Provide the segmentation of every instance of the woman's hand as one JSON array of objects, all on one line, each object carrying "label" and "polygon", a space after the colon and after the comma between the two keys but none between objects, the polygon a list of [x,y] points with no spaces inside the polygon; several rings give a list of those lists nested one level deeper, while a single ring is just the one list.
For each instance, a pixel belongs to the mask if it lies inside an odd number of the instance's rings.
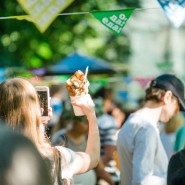
[{"label": "woman's hand", "polygon": [[[48,116],[43,116],[45,117],[42,116],[41,120],[42,118],[42,122],[45,126],[47,124],[50,119],[51,119],[53,114],[52,113],[52,109],[50,106],[48,109]],[[41,112],[43,112],[42,108],[41,107]]]},{"label": "woman's hand", "polygon": [[93,101],[91,97],[90,96],[91,95],[87,95],[90,97],[88,97],[84,99],[82,98],[83,99],[72,100],[71,103],[73,106],[77,106],[81,108],[83,112],[86,116],[91,116],[89,115],[95,114],[95,106]]}]

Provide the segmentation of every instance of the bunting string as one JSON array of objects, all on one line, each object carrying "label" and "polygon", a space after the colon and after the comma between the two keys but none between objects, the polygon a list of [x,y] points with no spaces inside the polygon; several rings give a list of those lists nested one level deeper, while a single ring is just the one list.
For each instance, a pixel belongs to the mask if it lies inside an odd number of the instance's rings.
[{"label": "bunting string", "polygon": [[[100,22],[114,33],[117,35],[120,35],[123,27],[125,26],[126,22],[129,18],[133,12],[138,11],[146,10],[151,9],[161,9],[159,8],[134,8],[130,9],[123,9],[117,10],[99,11],[82,12],[64,13],[57,14],[57,16],[61,16],[76,15],[80,15],[91,14],[95,16]],[[19,15],[17,16],[12,16],[4,17],[0,17],[0,20],[6,19],[10,19],[25,20],[29,21],[34,23],[36,18],[34,18],[29,15]],[[41,25],[36,24],[36,25],[42,33],[43,32],[46,30],[47,26],[44,27],[46,28],[40,28],[39,26]],[[123,17],[123,20],[119,19],[120,15],[124,16]],[[116,12],[120,12],[119,16],[118,13]],[[126,14],[125,16],[125,12],[127,12]],[[111,18],[112,16],[112,20]],[[106,14],[108,15],[105,15]],[[116,14],[118,15],[115,15]]]},{"label": "bunting string", "polygon": [[[58,16],[62,16],[73,15],[81,15],[86,14],[90,14],[94,11],[90,11],[88,12],[77,12],[63,13],[58,14]],[[155,7],[157,8],[135,8],[135,13],[137,13],[137,11],[153,10],[158,10],[156,9],[161,10],[163,10],[159,7]],[[20,17],[30,16],[28,15],[19,15],[17,16],[12,16],[0,17],[0,19],[3,19],[1,20],[6,19],[10,19]],[[107,10],[110,11],[118,11],[116,10]]]},{"label": "bunting string", "polygon": [[91,14],[116,35],[120,35],[123,28],[130,17],[133,13],[137,13],[141,11],[154,10],[163,10],[172,24],[177,28],[181,26],[185,19],[185,0],[157,0],[159,4],[159,7],[139,8],[130,8],[117,10],[95,11],[85,12],[59,13],[69,6],[75,0],[62,0],[52,1],[34,0],[36,1],[17,0],[20,5],[24,10],[28,14],[26,15],[11,16],[5,17],[0,17],[0,20],[7,19],[27,20],[28,21],[33,22],[40,32],[43,33],[47,29],[57,16],[76,15]]}]

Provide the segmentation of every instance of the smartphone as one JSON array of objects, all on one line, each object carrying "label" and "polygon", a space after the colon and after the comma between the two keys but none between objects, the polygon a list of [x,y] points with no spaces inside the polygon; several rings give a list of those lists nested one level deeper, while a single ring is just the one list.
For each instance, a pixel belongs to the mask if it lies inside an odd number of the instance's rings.
[{"label": "smartphone", "polygon": [[45,86],[35,86],[35,88],[37,92],[39,98],[40,104],[40,105],[43,110],[42,116],[45,117],[49,116],[48,115],[48,109],[50,105],[50,104],[49,100],[50,102],[49,87]]}]

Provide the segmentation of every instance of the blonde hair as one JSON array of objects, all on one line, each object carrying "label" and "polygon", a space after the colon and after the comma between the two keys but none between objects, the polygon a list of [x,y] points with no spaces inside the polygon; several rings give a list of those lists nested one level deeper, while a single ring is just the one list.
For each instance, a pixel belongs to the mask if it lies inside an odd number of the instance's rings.
[{"label": "blonde hair", "polygon": [[43,149],[46,148],[50,147],[50,145],[46,138],[44,134],[41,133],[41,111],[38,98],[37,93],[34,87],[28,80],[21,78],[14,78],[6,80],[0,84],[0,115],[1,119],[2,119],[14,129],[19,130],[33,142],[41,153],[44,154]]},{"label": "blonde hair", "polygon": [[56,179],[58,172],[58,165],[59,153],[57,149],[51,146],[49,140],[46,135],[46,134],[41,131],[41,126],[42,122],[41,117],[41,110],[39,101],[37,93],[34,87],[28,80],[21,78],[13,78],[4,81],[0,85],[0,116],[2,120],[15,130],[15,129],[20,131],[32,141],[36,146],[38,150],[44,158],[52,159],[49,157],[53,156],[54,162],[54,179]]}]

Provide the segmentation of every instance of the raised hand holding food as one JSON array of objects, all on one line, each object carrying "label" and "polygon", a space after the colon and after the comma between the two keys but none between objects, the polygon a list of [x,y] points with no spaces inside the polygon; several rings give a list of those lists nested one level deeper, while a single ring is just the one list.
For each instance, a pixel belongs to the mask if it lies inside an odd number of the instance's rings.
[{"label": "raised hand holding food", "polygon": [[[66,87],[69,93],[69,95],[72,101],[78,100],[79,101],[84,102],[84,104],[91,100],[91,98],[89,94],[88,93],[89,82],[87,78],[88,66],[86,69],[86,74],[79,70],[74,73],[66,82]],[[84,115],[84,113],[80,107],[73,105],[74,112],[76,116],[80,116]]]}]

